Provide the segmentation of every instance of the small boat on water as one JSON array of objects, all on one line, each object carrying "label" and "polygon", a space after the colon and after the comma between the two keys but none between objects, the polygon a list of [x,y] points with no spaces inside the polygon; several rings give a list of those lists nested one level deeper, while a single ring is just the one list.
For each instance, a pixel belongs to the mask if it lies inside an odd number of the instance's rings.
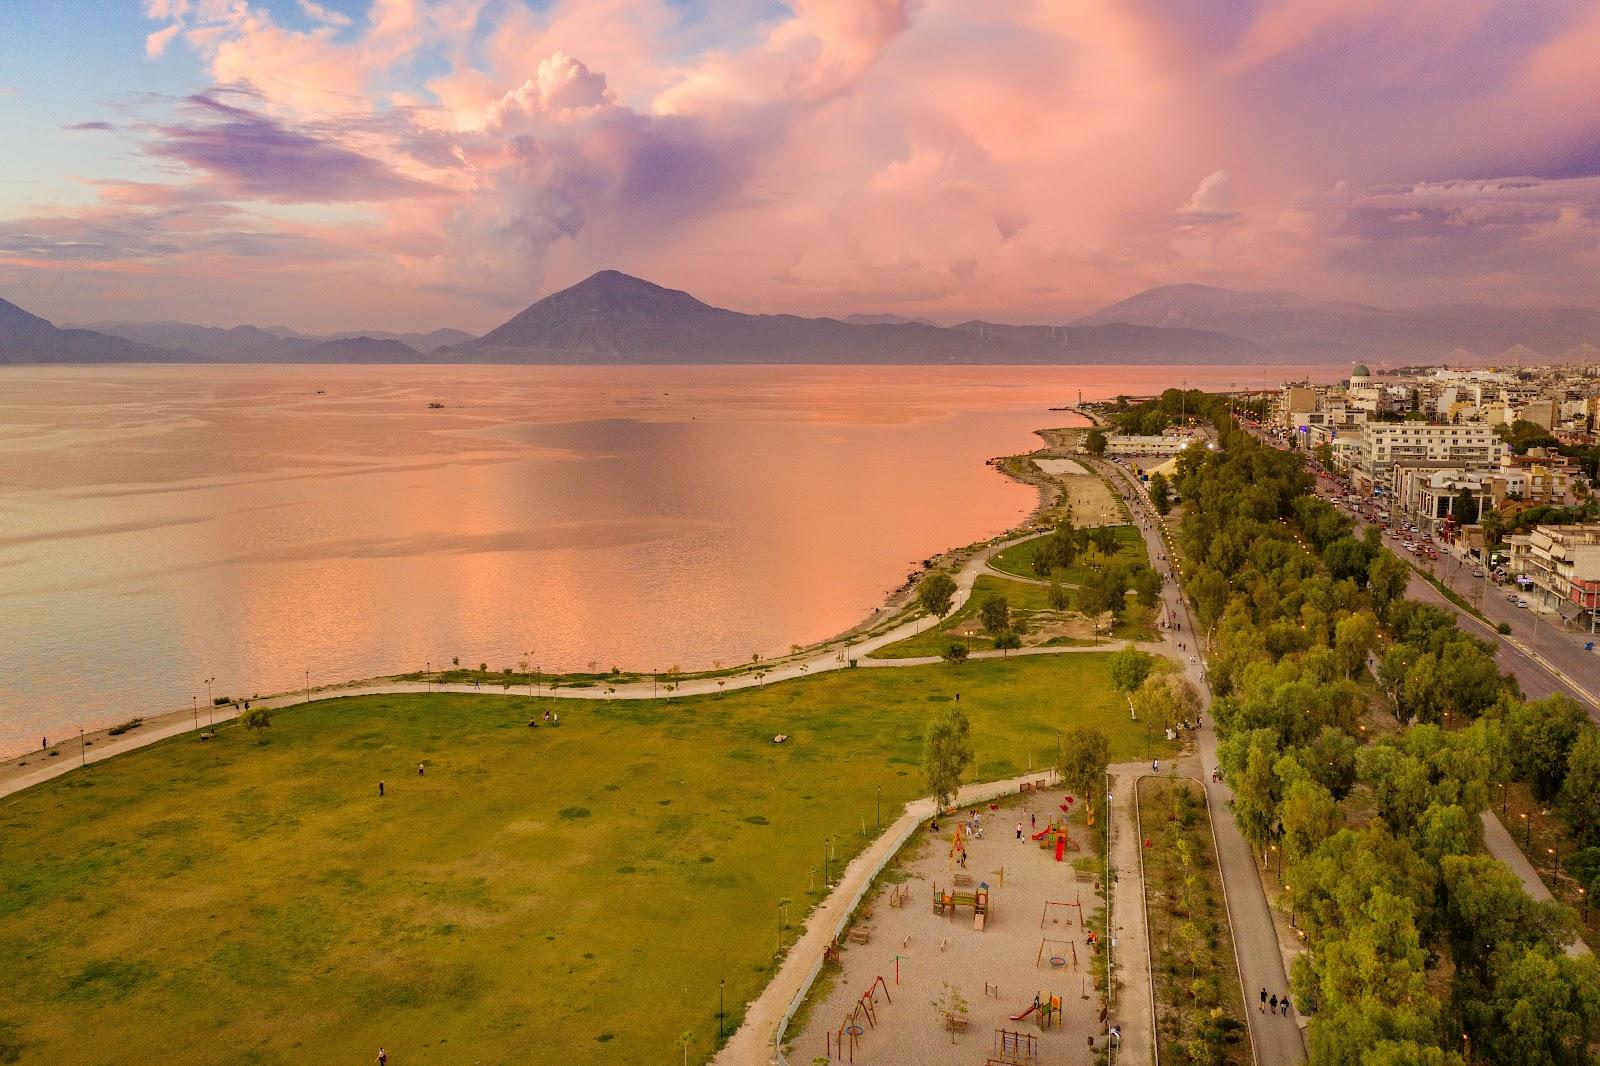
[{"label": "small boat on water", "polygon": [[435,402],[429,402],[427,406],[431,409],[443,409],[445,405],[441,402],[433,401]]}]

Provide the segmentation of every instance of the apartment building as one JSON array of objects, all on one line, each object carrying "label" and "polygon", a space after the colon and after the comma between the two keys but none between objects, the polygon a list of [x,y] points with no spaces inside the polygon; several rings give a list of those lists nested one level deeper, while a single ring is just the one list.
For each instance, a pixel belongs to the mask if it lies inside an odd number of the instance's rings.
[{"label": "apartment building", "polygon": [[1438,425],[1416,422],[1368,423],[1362,430],[1362,447],[1358,468],[1351,473],[1370,490],[1377,488],[1392,493],[1394,464],[1403,460],[1448,462],[1464,470],[1491,470],[1498,466],[1506,447],[1492,428],[1486,424]]},{"label": "apartment building", "polygon": [[1542,607],[1557,609],[1566,619],[1582,619],[1592,630],[1600,616],[1600,522],[1580,525],[1538,526],[1528,533],[1507,538],[1511,550],[1509,568],[1513,575],[1525,580],[1518,582],[1533,590]]}]

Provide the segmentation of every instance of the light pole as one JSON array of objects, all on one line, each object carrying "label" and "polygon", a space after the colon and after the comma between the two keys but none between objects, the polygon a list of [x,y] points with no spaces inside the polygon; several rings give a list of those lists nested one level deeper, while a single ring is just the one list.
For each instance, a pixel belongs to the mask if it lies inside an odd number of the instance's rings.
[{"label": "light pole", "polygon": [[431,694],[431,661],[425,661],[425,691]]},{"label": "light pole", "polygon": [[725,979],[719,979],[719,1021],[718,1036],[719,1044],[723,1037],[724,1027],[724,997]]},{"label": "light pole", "polygon": [[191,695],[194,725],[194,729],[198,730],[198,709],[197,696]]},{"label": "light pole", "polygon": [[[534,675],[530,672],[529,678],[530,698],[534,697],[535,691],[535,684]],[[532,663],[532,650],[525,651],[526,663],[531,669]]]},{"label": "light pole", "polygon": [[84,735],[84,730],[80,726],[80,766],[86,766],[86,745]]},{"label": "light pole", "polygon": [[309,702],[309,673],[308,669],[305,673],[305,698],[306,702]]},{"label": "light pole", "polygon": [[876,787],[876,802],[875,825],[875,830],[881,829],[881,784]]},{"label": "light pole", "polygon": [[204,683],[207,689],[208,705],[212,705],[212,687],[215,677],[213,676],[205,679]]}]

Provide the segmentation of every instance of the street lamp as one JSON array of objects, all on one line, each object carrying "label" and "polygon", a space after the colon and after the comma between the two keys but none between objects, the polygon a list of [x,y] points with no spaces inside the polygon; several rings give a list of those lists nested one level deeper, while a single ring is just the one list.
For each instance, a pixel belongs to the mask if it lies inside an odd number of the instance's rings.
[{"label": "street lamp", "polygon": [[425,661],[425,691],[431,694],[431,661]]},{"label": "street lamp", "polygon": [[305,698],[306,702],[309,702],[309,673],[308,669],[305,673]]},{"label": "street lamp", "polygon": [[215,679],[214,676],[203,679],[207,690],[208,705],[212,705],[212,686]]},{"label": "street lamp", "polygon": [[80,726],[80,766],[86,766],[86,745],[84,735],[84,730]]},{"label": "street lamp", "polygon": [[881,829],[881,784],[876,787],[876,802],[875,825],[875,830]]},{"label": "street lamp", "polygon": [[1521,812],[1519,816],[1522,820],[1525,832],[1525,850],[1531,847],[1531,825],[1526,812]]},{"label": "street lamp", "polygon": [[724,997],[725,979],[719,979],[719,1020],[718,1039],[720,1043],[723,1036],[724,1028]]},{"label": "street lamp", "polygon": [[194,723],[194,729],[198,730],[198,709],[197,696],[192,694],[191,698],[192,702],[193,717]]}]

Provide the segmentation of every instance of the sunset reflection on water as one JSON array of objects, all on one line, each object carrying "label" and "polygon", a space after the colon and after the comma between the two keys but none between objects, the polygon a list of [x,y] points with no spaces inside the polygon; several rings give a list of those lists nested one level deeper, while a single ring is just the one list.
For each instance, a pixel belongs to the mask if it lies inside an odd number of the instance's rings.
[{"label": "sunset reflection on water", "polygon": [[[706,667],[821,639],[861,621],[922,557],[1005,530],[1033,507],[1034,492],[987,469],[985,458],[1032,447],[1032,429],[1069,420],[1048,406],[1170,384],[1171,368],[863,368],[187,367],[8,368],[0,372],[0,750],[12,750],[44,733],[185,706],[214,675],[216,694],[242,696],[328,682],[448,663],[514,665],[529,648],[543,669]],[[1184,369],[1190,383],[1278,380],[1257,368]]]}]

